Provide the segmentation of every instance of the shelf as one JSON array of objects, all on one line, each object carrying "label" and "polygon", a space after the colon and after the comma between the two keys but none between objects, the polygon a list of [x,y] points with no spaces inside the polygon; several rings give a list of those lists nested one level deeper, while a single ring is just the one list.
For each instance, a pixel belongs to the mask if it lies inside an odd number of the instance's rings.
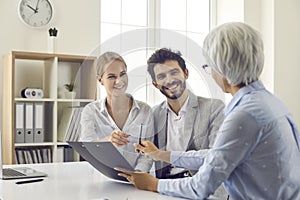
[{"label": "shelf", "polygon": [[42,146],[51,146],[56,145],[55,143],[51,142],[44,142],[42,143],[15,143],[15,147],[27,147]]},{"label": "shelf", "polygon": [[82,62],[86,60],[93,61],[95,60],[95,57],[91,56],[74,55],[60,54],[43,53],[35,52],[14,51],[13,52],[12,50],[11,54],[14,59],[35,60],[46,60],[57,57],[60,60],[58,61],[75,62]]},{"label": "shelf", "polygon": [[92,99],[57,99],[58,102],[84,102],[88,103],[96,100]]},{"label": "shelf", "polygon": [[64,146],[69,145],[67,142],[57,142],[57,146]]},{"label": "shelf", "polygon": [[48,98],[35,99],[21,98],[15,98],[15,101],[18,102],[54,102],[55,100],[56,99]]},{"label": "shelf", "polygon": [[[96,71],[96,57],[78,55],[56,54],[34,52],[12,51],[3,56],[2,71],[2,134],[3,148],[5,151],[3,158],[3,164],[15,164],[15,147],[22,147],[29,148],[44,147],[51,148],[53,162],[61,159],[61,150],[62,146],[68,146],[68,143],[62,142],[58,142],[58,128],[64,108],[72,106],[76,107],[80,106],[82,107],[96,99],[97,95],[97,81],[95,77]],[[16,118],[15,103],[24,103],[24,107],[31,104],[35,105],[42,104],[43,108],[42,120],[44,137],[44,142],[32,143],[15,143],[15,135],[16,129],[15,122]],[[37,99],[21,98],[21,91],[25,88],[38,88],[43,90],[43,98]],[[65,90],[64,85],[71,82],[75,82],[74,90],[76,93],[76,99],[66,99],[64,94]]]},{"label": "shelf", "polygon": [[15,101],[18,102],[52,102],[56,101],[59,102],[88,102],[86,103],[90,102],[92,102],[95,100],[93,99],[58,99],[46,98],[36,99],[20,98],[15,98]]}]

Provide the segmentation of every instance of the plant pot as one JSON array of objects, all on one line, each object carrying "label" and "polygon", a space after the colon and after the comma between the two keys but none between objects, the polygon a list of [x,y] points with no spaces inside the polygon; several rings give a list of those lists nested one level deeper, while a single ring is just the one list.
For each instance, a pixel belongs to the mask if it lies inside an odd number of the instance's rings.
[{"label": "plant pot", "polygon": [[76,96],[76,92],[72,91],[73,92],[67,91],[65,93],[65,98],[68,99],[75,99]]}]

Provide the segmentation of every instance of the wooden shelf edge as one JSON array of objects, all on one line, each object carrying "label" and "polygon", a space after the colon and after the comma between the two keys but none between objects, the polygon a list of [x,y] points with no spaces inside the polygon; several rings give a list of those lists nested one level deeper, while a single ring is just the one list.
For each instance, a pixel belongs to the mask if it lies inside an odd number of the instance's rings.
[{"label": "wooden shelf edge", "polygon": [[50,142],[44,142],[42,143],[15,143],[15,145],[13,146],[18,147],[26,147],[41,146],[52,146],[56,145],[56,143]]}]

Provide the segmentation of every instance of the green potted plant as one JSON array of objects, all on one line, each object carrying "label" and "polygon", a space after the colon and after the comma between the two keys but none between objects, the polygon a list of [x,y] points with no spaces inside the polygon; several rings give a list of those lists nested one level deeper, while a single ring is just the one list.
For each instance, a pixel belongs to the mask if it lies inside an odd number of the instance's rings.
[{"label": "green potted plant", "polygon": [[76,91],[75,93],[74,88],[75,84],[72,82],[70,83],[64,84],[65,90],[66,88],[65,97],[68,98],[74,99],[76,95]]}]

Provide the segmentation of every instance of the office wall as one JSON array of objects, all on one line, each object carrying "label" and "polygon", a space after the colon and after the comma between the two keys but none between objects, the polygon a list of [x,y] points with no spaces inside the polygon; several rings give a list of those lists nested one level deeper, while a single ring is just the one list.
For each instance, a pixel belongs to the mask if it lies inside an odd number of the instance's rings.
[{"label": "office wall", "polygon": [[[264,40],[266,60],[262,78],[268,89],[274,93],[285,102],[295,117],[298,125],[300,128],[300,107],[297,102],[300,100],[300,93],[298,87],[298,77],[300,73],[300,58],[299,54],[300,50],[300,25],[298,21],[300,18],[300,0],[251,0],[215,0],[217,13],[216,24],[232,21],[245,21],[261,31]],[[90,0],[86,1],[74,0],[51,0],[53,4],[55,12],[55,16],[50,26],[59,28],[59,35],[57,43],[57,52],[61,53],[80,54],[87,54],[97,46],[99,42],[99,8],[100,0]],[[0,0],[0,23],[1,27],[0,36],[1,40],[0,45],[0,55],[2,55],[12,50],[37,51],[47,51],[47,33],[48,27],[44,29],[31,29],[25,26],[18,18],[17,7],[20,0]],[[0,83],[2,86],[2,59],[0,56]],[[2,92],[0,87],[0,95],[2,98]]]},{"label": "office wall", "polygon": [[275,60],[274,71],[274,90],[275,94],[279,96],[288,106],[296,118],[298,127],[300,127],[300,104],[298,103],[300,98],[299,79],[300,73],[300,25],[299,21],[300,17],[300,0],[276,0],[274,6],[275,17],[274,20],[274,32],[275,30],[274,39],[274,56]]},{"label": "office wall", "polygon": [[93,48],[97,46],[99,42],[99,28],[100,24],[99,13],[99,8],[100,0],[89,0],[88,2],[77,0],[51,0],[54,8],[54,17],[51,23],[46,28],[38,29],[30,28],[23,24],[19,18],[17,8],[20,0],[1,0],[0,5],[0,21],[1,27],[0,36],[1,40],[0,51],[1,55],[11,50],[37,51],[46,52],[47,50],[47,43],[48,29],[51,27],[56,27],[59,31],[57,41],[57,53],[80,54],[86,54],[93,50]]},{"label": "office wall", "polygon": [[[57,53],[74,54],[80,54],[87,55],[99,45],[99,29],[100,25],[99,12],[99,8],[100,0],[90,0],[86,1],[76,0],[51,0],[54,10],[54,17],[49,26],[41,29],[36,29],[30,28],[24,25],[19,18],[17,9],[20,0],[0,0],[0,24],[1,28],[0,35],[0,86],[2,89],[2,55],[12,50],[28,51],[43,52],[47,52],[47,45],[48,29],[55,26],[58,30],[57,45]],[[0,88],[0,96],[2,97],[2,91]]]},{"label": "office wall", "polygon": [[261,77],[267,88],[282,100],[283,100],[295,117],[297,125],[300,126],[300,107],[298,103],[299,102],[300,94],[298,86],[298,76],[300,73],[300,59],[299,55],[300,49],[300,25],[298,21],[300,18],[300,1],[296,0],[245,0],[244,13],[245,11],[245,22],[246,22],[258,28],[262,34],[265,48],[265,65],[263,73]]},{"label": "office wall", "polygon": [[261,78],[267,88],[282,100],[283,100],[295,117],[297,125],[300,127],[300,107],[299,105],[300,93],[298,77],[300,73],[300,58],[299,54],[300,50],[300,26],[299,22],[300,16],[300,0],[243,0],[232,0],[226,1],[220,0],[216,0],[217,8],[217,24],[233,21],[243,21],[254,27],[261,32],[264,43],[265,51],[265,63],[263,72]]}]

